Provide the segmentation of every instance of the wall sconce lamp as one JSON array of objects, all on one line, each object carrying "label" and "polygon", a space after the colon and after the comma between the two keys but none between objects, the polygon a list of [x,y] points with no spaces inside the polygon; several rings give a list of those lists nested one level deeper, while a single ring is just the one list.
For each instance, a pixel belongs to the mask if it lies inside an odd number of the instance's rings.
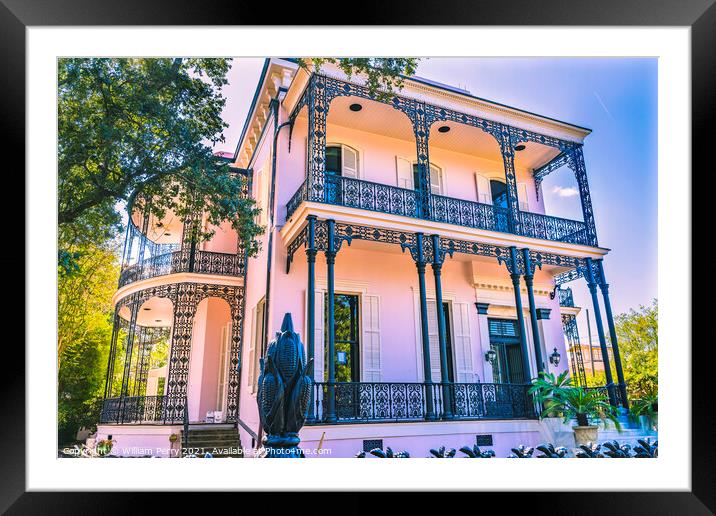
[{"label": "wall sconce lamp", "polygon": [[555,346],[553,353],[550,354],[549,359],[550,363],[557,367],[560,361],[561,357],[560,353],[558,352],[556,347]]},{"label": "wall sconce lamp", "polygon": [[488,362],[492,365],[496,361],[497,355],[496,351],[494,349],[490,349],[484,354],[486,362]]}]

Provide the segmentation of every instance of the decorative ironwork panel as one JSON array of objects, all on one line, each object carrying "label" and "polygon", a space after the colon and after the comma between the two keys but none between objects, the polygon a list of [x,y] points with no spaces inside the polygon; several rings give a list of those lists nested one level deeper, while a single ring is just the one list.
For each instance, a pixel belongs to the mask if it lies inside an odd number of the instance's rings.
[{"label": "decorative ironwork panel", "polygon": [[[572,376],[576,381],[578,386],[586,387],[586,375],[581,344],[579,336],[576,315],[572,314],[561,314],[563,332],[567,341],[570,358],[570,364]],[[558,291],[561,293],[569,291],[571,297],[571,289]],[[560,306],[567,306],[562,304],[560,299]]]},{"label": "decorative ironwork panel", "polygon": [[598,246],[595,221],[593,211],[587,176],[585,163],[584,163],[582,147],[579,146],[574,148],[570,154],[569,164],[575,174],[580,194],[582,206],[584,224],[586,225],[586,237],[587,245]]},{"label": "decorative ironwork panel", "polygon": [[[426,389],[430,387],[437,409],[438,415],[442,416],[442,384],[405,383],[389,382],[335,382],[336,415],[338,423],[353,422],[390,422],[413,421],[424,419],[426,414]],[[447,385],[451,394],[453,414],[456,418],[473,419],[523,419],[536,417],[536,409],[531,395],[527,391],[530,385],[512,384],[452,383]],[[310,424],[325,424],[323,404],[327,396],[328,383],[317,382],[314,386],[315,418]]]},{"label": "decorative ironwork panel", "polygon": [[578,244],[588,245],[592,245],[586,226],[584,222],[567,219],[540,214],[520,211],[518,216],[520,224],[520,235],[535,238]]},{"label": "decorative ironwork panel", "polygon": [[571,288],[558,288],[557,290],[559,302],[559,305],[565,307],[574,307],[573,293]]},{"label": "decorative ironwork panel", "polygon": [[168,407],[184,403],[182,399],[171,400],[169,396],[159,395],[161,396],[136,396],[105,399],[102,404],[99,421],[102,424],[182,424],[182,419],[172,418]]}]

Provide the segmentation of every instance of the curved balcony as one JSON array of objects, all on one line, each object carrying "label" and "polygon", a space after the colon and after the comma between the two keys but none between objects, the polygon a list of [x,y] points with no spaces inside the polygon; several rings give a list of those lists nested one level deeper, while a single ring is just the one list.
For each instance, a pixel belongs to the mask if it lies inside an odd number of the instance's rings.
[{"label": "curved balcony", "polygon": [[304,201],[312,201],[434,221],[540,239],[592,246],[597,244],[590,240],[585,222],[520,211],[516,229],[511,226],[507,209],[481,203],[432,194],[423,197],[418,191],[346,177],[325,175],[320,194],[316,197],[316,191],[310,192],[306,181],[302,184],[287,204],[287,219],[291,216]]},{"label": "curved balcony", "polygon": [[187,272],[193,273],[232,276],[243,276],[245,266],[243,258],[237,254],[213,252],[197,250],[192,253],[184,253],[179,250],[154,256],[140,261],[123,269],[119,279],[119,288],[138,281],[171,274]]}]

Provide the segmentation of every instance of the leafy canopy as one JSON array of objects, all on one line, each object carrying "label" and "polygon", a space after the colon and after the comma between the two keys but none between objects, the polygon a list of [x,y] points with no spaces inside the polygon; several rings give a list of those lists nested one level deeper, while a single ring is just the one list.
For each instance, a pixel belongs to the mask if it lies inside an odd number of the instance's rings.
[{"label": "leafy canopy", "polygon": [[[615,317],[615,324],[622,364],[629,397],[634,399],[655,397],[658,393],[658,302],[655,298],[650,306],[640,305],[638,309],[632,309]],[[588,376],[588,385],[605,385],[605,376],[604,372],[598,372],[595,377]],[[611,368],[616,383],[616,370],[612,359]]]},{"label": "leafy canopy", "polygon": [[[169,208],[182,218],[194,212],[206,212],[211,225],[227,220],[249,243],[262,229],[253,222],[257,211],[253,201],[240,195],[246,180],[213,154],[213,145],[224,141],[223,130],[227,125],[220,116],[226,100],[221,89],[227,83],[226,75],[230,67],[230,59],[173,59],[107,58],[91,59],[74,58],[59,60],[58,83],[58,169],[58,221],[61,229],[78,240],[88,233],[109,235],[119,227],[118,203],[128,203],[162,217]],[[152,199],[148,207],[145,199]]]},{"label": "leafy canopy", "polygon": [[304,68],[313,65],[318,72],[322,65],[327,63],[336,64],[350,79],[355,75],[363,75],[366,80],[366,86],[371,94],[381,100],[386,100],[397,90],[403,88],[405,77],[413,76],[420,58],[366,58],[337,58],[315,57],[310,59],[304,58],[298,60],[299,65]]}]

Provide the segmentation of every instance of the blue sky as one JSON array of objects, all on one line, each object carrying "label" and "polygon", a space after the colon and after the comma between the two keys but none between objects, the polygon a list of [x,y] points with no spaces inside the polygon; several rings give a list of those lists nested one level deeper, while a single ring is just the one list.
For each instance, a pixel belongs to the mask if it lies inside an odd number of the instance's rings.
[{"label": "blue sky", "polygon": [[[467,89],[474,95],[589,128],[594,132],[585,139],[584,152],[600,245],[611,249],[605,260],[605,268],[615,314],[649,303],[657,296],[657,58],[433,58],[421,60],[417,72],[418,76]],[[228,141],[217,150],[234,151],[263,65],[263,59],[236,59],[229,75],[225,118],[230,127],[224,132]],[[547,214],[581,220],[581,209],[578,196],[572,195],[576,180],[569,169],[561,169],[548,176],[543,185]],[[577,305],[590,309],[591,301],[584,280],[578,280],[568,285],[573,288]],[[587,337],[585,314],[584,310],[580,316],[580,336]],[[592,319],[592,334],[596,332]]]}]

